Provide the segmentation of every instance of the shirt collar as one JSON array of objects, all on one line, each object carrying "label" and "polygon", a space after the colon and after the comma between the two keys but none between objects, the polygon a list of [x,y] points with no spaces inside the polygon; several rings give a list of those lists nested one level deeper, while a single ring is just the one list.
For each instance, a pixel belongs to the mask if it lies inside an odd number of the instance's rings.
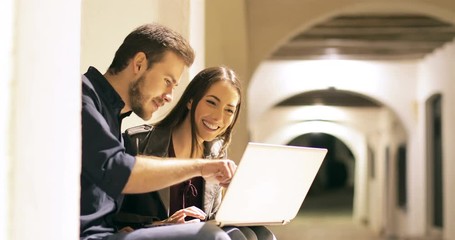
[{"label": "shirt collar", "polygon": [[[91,82],[98,93],[103,100],[119,113],[124,108],[125,104],[119,95],[108,81],[96,68],[91,66],[87,71],[85,75]],[[122,119],[130,115],[133,111],[131,111],[118,115]]]}]

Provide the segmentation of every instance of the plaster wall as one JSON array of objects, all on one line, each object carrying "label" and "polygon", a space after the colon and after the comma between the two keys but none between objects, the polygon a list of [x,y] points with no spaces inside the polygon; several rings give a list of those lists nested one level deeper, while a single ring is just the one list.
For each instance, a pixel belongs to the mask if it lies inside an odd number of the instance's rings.
[{"label": "plaster wall", "polygon": [[247,110],[246,106],[248,99],[246,92],[248,85],[250,75],[248,66],[249,50],[247,40],[249,33],[246,16],[247,12],[246,5],[244,0],[230,0],[228,1],[206,1],[206,19],[205,24],[206,32],[205,39],[206,43],[205,50],[206,66],[213,66],[224,65],[233,69],[237,74],[242,84],[242,108],[232,135],[232,141],[228,153],[228,157],[238,163],[250,138],[247,126]]},{"label": "plaster wall", "polygon": [[79,234],[80,142],[80,77],[79,73],[80,33],[80,20],[81,10],[80,1],[69,0],[64,2],[48,0],[38,1],[24,0],[22,1],[1,1],[0,6],[0,21],[2,25],[1,64],[2,69],[0,90],[5,111],[1,118],[2,136],[0,142],[1,165],[0,196],[0,239],[77,239]]},{"label": "plaster wall", "polygon": [[305,92],[315,90],[323,90],[331,88],[355,92],[372,98],[388,107],[397,114],[398,118],[404,125],[405,129],[412,129],[415,125],[415,118],[413,110],[414,102],[416,74],[416,61],[402,62],[375,62],[339,60],[328,60],[322,61],[316,60],[314,61],[266,61],[258,68],[251,81],[248,90],[248,105],[249,113],[248,126],[252,127],[259,122],[264,120],[263,115],[267,110],[288,97]]},{"label": "plaster wall", "polygon": [[[455,157],[455,150],[452,145],[455,141],[455,124],[455,109],[452,108],[455,104],[455,98],[453,94],[455,90],[455,70],[453,64],[455,53],[455,40],[440,49],[430,56],[423,60],[419,67],[419,85],[418,89],[419,113],[421,121],[418,128],[420,138],[425,147],[426,142],[425,133],[426,129],[425,124],[425,101],[434,94],[442,93],[442,103],[443,145],[443,187],[444,193],[443,197],[444,227],[443,236],[447,239],[451,239],[455,238],[455,206],[452,204],[455,200],[455,194],[452,190],[452,185],[455,181],[455,177],[453,173],[455,170],[455,164],[453,160]],[[412,174],[417,177],[427,176],[426,165],[424,161]],[[421,155],[426,156],[426,148],[423,147],[419,152]],[[422,199],[423,204],[428,203],[428,199]]]},{"label": "plaster wall", "polygon": [[0,107],[5,114],[2,114],[0,118],[0,132],[5,133],[0,136],[0,165],[0,239],[7,239],[10,233],[7,229],[12,227],[9,221],[11,204],[9,200],[8,193],[10,189],[10,161],[12,161],[11,155],[10,135],[11,115],[11,87],[13,79],[12,80],[13,60],[13,52],[14,26],[13,22],[15,15],[14,11],[15,7],[12,0],[8,0],[0,2],[0,28],[2,31],[3,35],[0,46],[0,70],[2,73],[0,76]]}]

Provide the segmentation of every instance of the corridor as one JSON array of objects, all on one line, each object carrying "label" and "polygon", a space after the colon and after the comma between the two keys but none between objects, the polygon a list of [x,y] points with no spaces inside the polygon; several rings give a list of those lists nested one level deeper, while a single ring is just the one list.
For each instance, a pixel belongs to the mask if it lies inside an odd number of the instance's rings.
[{"label": "corridor", "polygon": [[394,238],[389,238],[378,236],[366,227],[352,222],[352,201],[353,191],[348,189],[338,189],[331,191],[309,195],[305,201],[298,215],[290,224],[283,226],[271,226],[269,227],[275,234],[278,240],[303,240],[312,239],[335,240],[390,240]]}]

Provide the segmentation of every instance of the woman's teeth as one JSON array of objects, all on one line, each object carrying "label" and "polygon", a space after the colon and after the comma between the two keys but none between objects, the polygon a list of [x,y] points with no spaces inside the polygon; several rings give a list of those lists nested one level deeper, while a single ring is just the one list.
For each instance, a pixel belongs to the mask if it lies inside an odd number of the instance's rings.
[{"label": "woman's teeth", "polygon": [[203,121],[204,125],[210,129],[212,130],[216,130],[220,127],[219,126],[215,125],[213,125],[205,121]]}]

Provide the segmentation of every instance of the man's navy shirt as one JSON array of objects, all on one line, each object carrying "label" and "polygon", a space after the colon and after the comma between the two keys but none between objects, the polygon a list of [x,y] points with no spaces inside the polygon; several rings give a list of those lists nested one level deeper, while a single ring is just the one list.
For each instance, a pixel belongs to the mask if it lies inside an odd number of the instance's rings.
[{"label": "man's navy shirt", "polygon": [[123,199],[122,191],[130,175],[136,159],[125,151],[121,131],[121,122],[124,117],[128,116],[131,112],[121,115],[120,111],[125,105],[121,98],[107,80],[97,69],[90,67],[82,77],[82,160],[81,183],[80,222],[80,238],[84,239],[90,236],[95,236],[99,237],[109,235],[115,232],[111,218],[119,208]]}]

